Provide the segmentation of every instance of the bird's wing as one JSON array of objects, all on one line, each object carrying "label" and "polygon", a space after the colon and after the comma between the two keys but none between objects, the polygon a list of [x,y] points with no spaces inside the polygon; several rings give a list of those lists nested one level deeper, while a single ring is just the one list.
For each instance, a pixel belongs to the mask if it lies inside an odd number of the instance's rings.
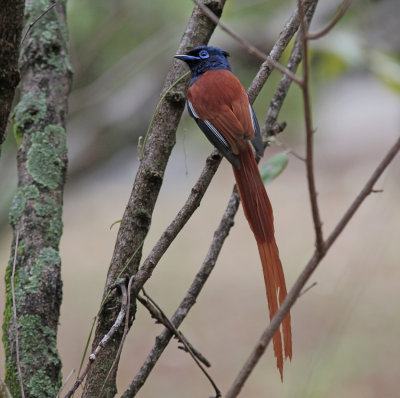
[{"label": "bird's wing", "polygon": [[207,137],[227,158],[235,167],[239,167],[236,155],[247,147],[247,140],[250,139],[255,147],[258,154],[262,153],[262,143],[257,120],[248,99],[245,91],[238,79],[229,71],[225,70],[213,70],[205,73],[199,78],[194,83],[189,89],[188,94],[188,106],[191,116],[194,117],[200,127]]}]

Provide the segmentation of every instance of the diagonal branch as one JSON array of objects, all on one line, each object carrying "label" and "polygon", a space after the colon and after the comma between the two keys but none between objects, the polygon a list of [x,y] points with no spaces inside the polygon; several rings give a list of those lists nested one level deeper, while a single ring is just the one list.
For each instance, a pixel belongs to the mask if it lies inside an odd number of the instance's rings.
[{"label": "diagonal branch", "polygon": [[248,359],[225,396],[225,398],[232,398],[237,397],[246,381],[266,349],[276,331],[281,323],[296,301],[305,285],[329,249],[354,215],[367,196],[374,191],[373,187],[382,174],[400,150],[400,137],[390,149],[387,154],[380,163],[356,198],[338,223],[327,239],[323,253],[316,250],[295,283],[269,325],[265,330],[254,348]]}]

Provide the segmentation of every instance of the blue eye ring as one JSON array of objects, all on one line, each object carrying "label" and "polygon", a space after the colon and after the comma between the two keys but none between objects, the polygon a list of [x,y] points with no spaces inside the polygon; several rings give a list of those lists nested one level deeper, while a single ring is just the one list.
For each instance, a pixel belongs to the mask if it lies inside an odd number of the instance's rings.
[{"label": "blue eye ring", "polygon": [[209,53],[205,50],[201,50],[199,53],[199,55],[201,59],[205,59],[209,57]]}]

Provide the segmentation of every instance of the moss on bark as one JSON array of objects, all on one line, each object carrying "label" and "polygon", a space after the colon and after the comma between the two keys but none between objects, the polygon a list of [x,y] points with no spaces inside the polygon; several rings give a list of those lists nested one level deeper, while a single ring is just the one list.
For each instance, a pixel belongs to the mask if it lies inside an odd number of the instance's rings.
[{"label": "moss on bark", "polygon": [[[61,264],[59,245],[62,232],[62,208],[67,159],[65,120],[67,112],[67,100],[72,78],[67,49],[67,33],[65,17],[65,2],[61,1],[35,24],[23,45],[20,58],[21,76],[21,99],[13,111],[14,130],[18,146],[18,187],[9,214],[9,219],[14,231],[14,239],[9,263],[6,272],[6,304],[4,313],[3,336],[6,358],[6,382],[14,398],[21,396],[16,359],[16,331],[18,331],[20,366],[26,397],[55,397],[61,384],[61,362],[57,349],[57,330],[62,295]],[[25,17],[27,24],[37,18],[51,5],[51,0],[27,0]],[[17,317],[15,322],[12,307],[11,280],[15,250],[17,250],[14,281]]]}]

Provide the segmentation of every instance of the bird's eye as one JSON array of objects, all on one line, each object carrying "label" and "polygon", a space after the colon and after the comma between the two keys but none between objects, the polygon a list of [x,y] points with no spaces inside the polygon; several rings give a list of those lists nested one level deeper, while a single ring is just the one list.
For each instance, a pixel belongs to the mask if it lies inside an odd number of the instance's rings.
[{"label": "bird's eye", "polygon": [[209,57],[209,53],[205,50],[201,50],[203,51],[200,51],[199,55],[201,59],[205,59]]}]

